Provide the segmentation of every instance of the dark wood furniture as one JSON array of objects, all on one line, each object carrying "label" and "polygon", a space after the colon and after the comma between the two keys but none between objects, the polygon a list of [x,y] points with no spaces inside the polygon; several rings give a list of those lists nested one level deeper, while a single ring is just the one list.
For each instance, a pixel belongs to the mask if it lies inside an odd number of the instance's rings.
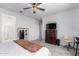
[{"label": "dark wood furniture", "polygon": [[56,43],[57,31],[56,29],[47,29],[45,32],[45,42],[48,43],[56,45]]}]

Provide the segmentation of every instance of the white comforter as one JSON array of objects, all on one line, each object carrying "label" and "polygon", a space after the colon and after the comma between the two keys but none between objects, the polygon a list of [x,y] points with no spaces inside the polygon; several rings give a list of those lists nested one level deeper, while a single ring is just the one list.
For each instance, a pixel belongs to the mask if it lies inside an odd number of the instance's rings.
[{"label": "white comforter", "polygon": [[43,47],[38,51],[34,53],[32,53],[27,50],[26,50],[14,42],[12,41],[13,42],[1,43],[0,44],[0,56],[47,56],[51,55],[49,51],[46,47]]}]

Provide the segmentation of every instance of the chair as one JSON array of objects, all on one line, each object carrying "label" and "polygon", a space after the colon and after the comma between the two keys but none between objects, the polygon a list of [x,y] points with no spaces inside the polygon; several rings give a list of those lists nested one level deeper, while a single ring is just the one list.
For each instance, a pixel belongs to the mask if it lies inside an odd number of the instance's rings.
[{"label": "chair", "polygon": [[74,39],[74,45],[73,46],[74,48],[76,43],[76,50],[75,48],[76,52],[75,50],[75,56],[77,56],[78,49],[79,41],[79,37],[74,37],[75,41]]},{"label": "chair", "polygon": [[71,49],[71,45],[70,44],[72,41],[70,37],[65,36],[64,39],[64,41],[68,44],[66,45],[68,52],[70,47]]}]

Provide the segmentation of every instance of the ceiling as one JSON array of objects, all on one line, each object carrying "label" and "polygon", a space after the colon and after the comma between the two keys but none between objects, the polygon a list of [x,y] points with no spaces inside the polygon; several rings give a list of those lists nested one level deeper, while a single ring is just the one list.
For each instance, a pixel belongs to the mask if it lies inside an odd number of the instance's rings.
[{"label": "ceiling", "polygon": [[36,14],[33,14],[32,9],[29,9],[25,10],[21,9],[23,8],[32,6],[28,3],[0,3],[0,8],[6,9],[14,12],[20,13],[20,9],[21,10],[23,10],[23,11],[24,12],[20,14],[22,14],[26,16],[31,17],[35,19],[40,20],[44,17],[49,16],[51,15],[62,11],[69,10],[74,8],[78,8],[79,6],[79,4],[77,3],[43,3],[40,5],[38,6],[45,9],[45,11],[36,10]]}]

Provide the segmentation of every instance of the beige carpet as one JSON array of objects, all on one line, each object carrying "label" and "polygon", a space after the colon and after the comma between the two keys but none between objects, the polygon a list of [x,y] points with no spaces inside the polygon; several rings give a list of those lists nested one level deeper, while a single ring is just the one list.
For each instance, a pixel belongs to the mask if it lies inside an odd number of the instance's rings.
[{"label": "beige carpet", "polygon": [[71,56],[71,54],[68,50],[67,52],[67,49],[61,46],[54,45],[46,43],[42,41],[40,41],[36,40],[32,42],[40,44],[48,48],[52,55],[53,56]]}]

